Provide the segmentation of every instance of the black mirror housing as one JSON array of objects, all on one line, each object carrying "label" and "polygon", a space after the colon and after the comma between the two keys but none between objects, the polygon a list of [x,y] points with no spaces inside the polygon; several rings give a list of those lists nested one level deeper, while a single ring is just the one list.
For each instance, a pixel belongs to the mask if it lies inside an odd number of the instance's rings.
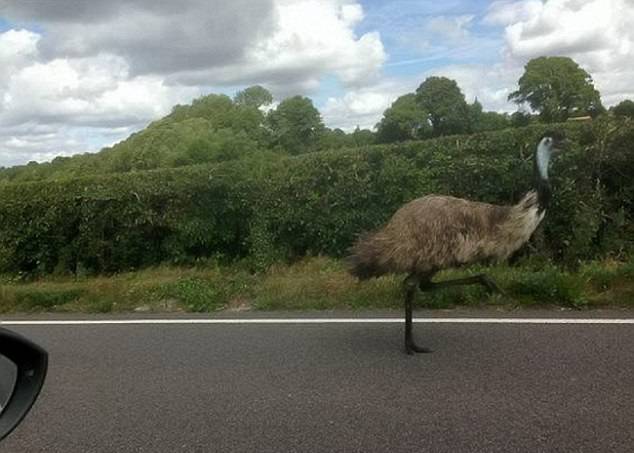
[{"label": "black mirror housing", "polygon": [[48,365],[48,355],[46,351],[37,345],[16,333],[0,328],[0,354],[13,363],[17,369],[17,374],[14,388],[5,406],[0,414],[0,440],[7,436],[23,419],[29,411],[39,394],[46,376]]}]

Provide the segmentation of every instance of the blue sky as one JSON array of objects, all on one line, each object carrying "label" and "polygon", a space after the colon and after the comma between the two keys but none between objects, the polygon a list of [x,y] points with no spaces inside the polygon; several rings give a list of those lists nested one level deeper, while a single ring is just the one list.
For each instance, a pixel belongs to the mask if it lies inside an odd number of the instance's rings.
[{"label": "blue sky", "polygon": [[[389,75],[400,75],[404,73],[419,73],[437,66],[466,61],[477,62],[496,60],[503,43],[503,27],[486,27],[481,25],[480,21],[486,13],[490,2],[481,0],[471,1],[425,1],[405,0],[394,2],[370,1],[361,1],[366,12],[366,18],[358,29],[360,34],[377,29],[381,34],[382,40],[390,57],[386,69]],[[424,24],[439,17],[453,18],[461,16],[474,16],[473,23],[469,28],[479,40],[490,40],[491,46],[483,53],[465,55],[455,51],[449,43],[444,43],[443,36],[424,36],[431,40],[432,49],[417,41],[421,36],[421,29]]]},{"label": "blue sky", "polygon": [[[358,35],[378,31],[387,54],[387,58],[382,70],[385,77],[396,79],[403,78],[424,80],[423,76],[434,69],[459,64],[493,64],[499,61],[501,52],[504,46],[504,27],[497,25],[482,24],[482,20],[486,15],[491,2],[482,0],[466,1],[453,0],[442,2],[430,0],[403,0],[388,2],[377,0],[361,0],[365,19],[354,29]],[[326,77],[318,92],[313,97],[318,105],[323,105],[327,97],[340,95],[346,90],[334,77]],[[466,21],[464,28],[469,36],[455,36],[450,38],[441,32],[443,22],[448,25],[462,17]]]},{"label": "blue sky", "polygon": [[4,0],[0,20],[0,166],[52,159],[56,156],[95,151],[120,140],[169,112],[172,106],[211,92],[233,95],[236,90],[259,83],[271,90],[277,101],[294,94],[309,95],[320,110],[327,126],[351,130],[357,126],[373,128],[385,109],[399,96],[414,91],[428,76],[441,75],[455,79],[470,103],[477,98],[487,110],[512,112],[517,107],[506,100],[514,89],[527,61],[542,55],[569,55],[591,74],[606,106],[634,96],[634,3],[630,0],[449,0],[445,2],[425,0],[232,0],[183,0],[177,3],[151,0],[65,0],[34,2]]}]

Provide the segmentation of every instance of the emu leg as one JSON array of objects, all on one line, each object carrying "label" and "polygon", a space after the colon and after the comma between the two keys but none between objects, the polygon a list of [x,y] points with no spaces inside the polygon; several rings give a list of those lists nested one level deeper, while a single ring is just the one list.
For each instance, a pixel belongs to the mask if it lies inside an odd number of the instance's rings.
[{"label": "emu leg", "polygon": [[484,286],[489,293],[493,293],[504,294],[504,293],[491,278],[484,274],[479,274],[474,276],[438,282],[433,282],[430,280],[420,282],[419,287],[423,291],[438,289],[452,286],[463,285],[480,284]]},{"label": "emu leg", "polygon": [[419,277],[414,274],[412,274],[406,278],[403,283],[405,292],[405,350],[407,354],[411,355],[415,353],[427,353],[432,352],[430,349],[418,346],[413,340],[412,329],[412,321],[413,301],[416,293],[417,287],[422,283]]}]

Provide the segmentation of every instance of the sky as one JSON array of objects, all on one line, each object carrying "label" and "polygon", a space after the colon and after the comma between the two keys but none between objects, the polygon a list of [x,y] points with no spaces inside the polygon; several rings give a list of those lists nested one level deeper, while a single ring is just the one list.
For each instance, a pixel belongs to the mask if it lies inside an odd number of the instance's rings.
[{"label": "sky", "polygon": [[311,97],[328,127],[348,130],[373,127],[396,97],[414,91],[429,75],[445,76],[456,80],[469,102],[477,98],[486,111],[511,112],[518,108],[507,100],[529,59],[541,56],[569,56],[590,73],[607,107],[634,95],[634,0],[392,0],[108,0],[0,0],[0,166],[6,167],[33,161],[48,161],[57,156],[96,151],[121,140],[170,112],[172,106],[212,92],[231,95],[250,85],[261,84],[271,91],[277,101],[298,94]]}]

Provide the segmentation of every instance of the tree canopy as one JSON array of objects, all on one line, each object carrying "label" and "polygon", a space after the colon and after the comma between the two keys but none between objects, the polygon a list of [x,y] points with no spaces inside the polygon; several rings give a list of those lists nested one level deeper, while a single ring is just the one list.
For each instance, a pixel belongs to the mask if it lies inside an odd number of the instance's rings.
[{"label": "tree canopy", "polygon": [[249,106],[257,108],[270,105],[273,101],[271,93],[260,85],[256,85],[247,88],[236,93],[234,100],[235,104],[240,105]]},{"label": "tree canopy", "polygon": [[470,113],[470,132],[479,132],[503,129],[510,126],[511,123],[508,115],[495,112],[484,112],[482,105],[476,98],[474,103],[468,106]]},{"label": "tree canopy", "polygon": [[431,136],[432,130],[428,112],[422,107],[414,93],[408,93],[396,99],[389,108],[385,110],[383,117],[380,122],[376,125],[377,131],[377,141],[380,143],[389,143],[415,139],[419,139]]},{"label": "tree canopy", "polygon": [[274,146],[278,146],[292,154],[299,154],[299,153],[316,149],[320,136],[324,130],[324,126],[319,112],[314,106],[312,102],[309,98],[301,96],[294,96],[281,102],[277,108],[268,114],[266,123],[270,130],[273,144]]},{"label": "tree canopy", "polygon": [[455,81],[445,77],[428,77],[416,90],[416,98],[422,109],[428,112],[433,134],[435,136],[468,132],[470,128],[469,119],[469,110],[463,94]]},{"label": "tree canopy", "polygon": [[622,116],[627,117],[634,118],[634,102],[628,99],[621,102],[615,106],[611,108],[612,113],[617,116]]},{"label": "tree canopy", "polygon": [[510,94],[508,99],[520,104],[528,103],[533,110],[537,111],[544,122],[554,122],[563,121],[572,116],[585,114],[596,115],[604,110],[600,98],[599,92],[595,89],[591,76],[569,57],[540,57],[530,60],[525,67],[525,72],[518,81],[519,88]]}]

